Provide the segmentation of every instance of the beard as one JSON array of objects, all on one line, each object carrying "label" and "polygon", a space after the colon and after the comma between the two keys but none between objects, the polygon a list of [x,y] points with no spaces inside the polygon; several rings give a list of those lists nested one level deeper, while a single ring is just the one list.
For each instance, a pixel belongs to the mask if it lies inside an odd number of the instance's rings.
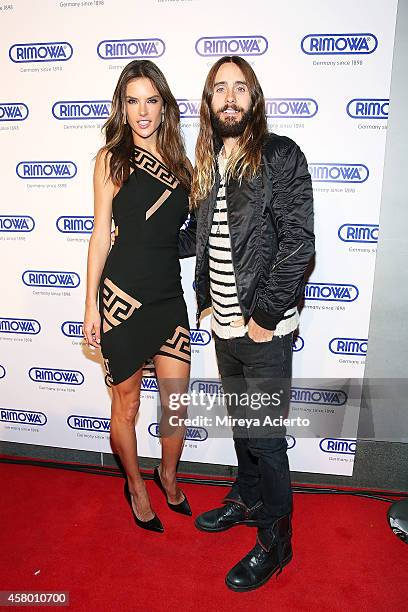
[{"label": "beard", "polygon": [[[242,135],[245,129],[249,123],[252,117],[252,108],[247,111],[233,104],[227,104],[222,108],[215,112],[211,110],[210,113],[212,126],[216,135],[221,138],[236,138]],[[229,108],[231,108],[242,113],[242,118],[238,121],[233,117],[229,117],[225,120],[220,119],[220,114]]]}]

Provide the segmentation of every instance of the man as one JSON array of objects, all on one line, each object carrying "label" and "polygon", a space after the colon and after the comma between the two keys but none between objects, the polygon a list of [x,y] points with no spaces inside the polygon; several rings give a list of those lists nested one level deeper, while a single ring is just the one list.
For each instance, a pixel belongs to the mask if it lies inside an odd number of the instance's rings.
[{"label": "man", "polygon": [[[271,403],[262,413],[285,416],[288,410],[293,334],[298,325],[298,303],[304,291],[304,274],[314,251],[312,186],[305,157],[295,142],[288,138],[268,133],[262,89],[251,66],[239,56],[225,57],[218,60],[209,72],[204,88],[201,105],[200,128],[196,148],[196,163],[191,196],[196,205],[196,266],[195,281],[198,307],[197,326],[202,311],[212,305],[212,328],[223,391],[253,394],[255,389],[281,394],[278,411]],[[291,528],[292,495],[284,427],[245,428],[238,425],[232,428],[238,463],[238,476],[222,507],[205,512],[196,518],[196,528],[209,532],[217,532],[239,525],[253,525],[259,529],[255,547],[230,570],[226,578],[226,585],[234,591],[248,591],[259,587],[292,559]],[[231,416],[253,416],[238,402],[227,405]],[[180,252],[188,251],[189,239],[187,229]],[[190,237],[194,234],[193,220]]]}]

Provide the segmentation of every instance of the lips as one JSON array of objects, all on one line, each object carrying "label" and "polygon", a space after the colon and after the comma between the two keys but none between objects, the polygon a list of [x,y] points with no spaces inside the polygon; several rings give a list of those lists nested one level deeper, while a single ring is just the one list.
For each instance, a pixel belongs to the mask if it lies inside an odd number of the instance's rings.
[{"label": "lips", "polygon": [[142,129],[146,129],[150,124],[151,122],[148,120],[141,120],[137,122],[138,126]]},{"label": "lips", "polygon": [[242,109],[235,106],[226,106],[220,110],[219,113],[220,114],[224,115],[224,117],[232,118],[237,116],[237,115],[241,113]]}]

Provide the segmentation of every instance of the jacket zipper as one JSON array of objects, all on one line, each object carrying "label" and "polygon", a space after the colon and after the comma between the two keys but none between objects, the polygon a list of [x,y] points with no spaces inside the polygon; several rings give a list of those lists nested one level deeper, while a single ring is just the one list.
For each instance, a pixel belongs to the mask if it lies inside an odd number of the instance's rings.
[{"label": "jacket zipper", "polygon": [[303,242],[296,250],[289,254],[281,260],[273,265],[272,270],[274,270],[277,265],[279,265],[289,258],[295,254],[303,247]]},{"label": "jacket zipper", "polygon": [[[199,275],[202,265],[202,260],[200,260],[200,264],[197,268],[197,273],[195,276],[195,290],[197,296],[198,294],[198,281]],[[198,302],[198,298],[197,300],[196,321],[196,328],[199,329],[200,327],[200,315],[201,313],[200,308]]]}]

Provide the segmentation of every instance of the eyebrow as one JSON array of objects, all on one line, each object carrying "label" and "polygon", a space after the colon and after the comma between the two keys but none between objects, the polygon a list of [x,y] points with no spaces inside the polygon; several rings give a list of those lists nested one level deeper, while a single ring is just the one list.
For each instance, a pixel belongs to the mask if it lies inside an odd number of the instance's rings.
[{"label": "eyebrow", "polygon": [[[160,98],[160,94],[155,94],[151,96],[148,96],[146,99]],[[132,99],[139,99],[136,96],[126,95],[126,98],[127,100]]]},{"label": "eyebrow", "polygon": [[[214,88],[215,87],[219,85],[227,85],[227,81],[222,81],[214,84]],[[244,81],[235,81],[234,84],[235,85],[239,84],[247,86],[247,83]]]}]

